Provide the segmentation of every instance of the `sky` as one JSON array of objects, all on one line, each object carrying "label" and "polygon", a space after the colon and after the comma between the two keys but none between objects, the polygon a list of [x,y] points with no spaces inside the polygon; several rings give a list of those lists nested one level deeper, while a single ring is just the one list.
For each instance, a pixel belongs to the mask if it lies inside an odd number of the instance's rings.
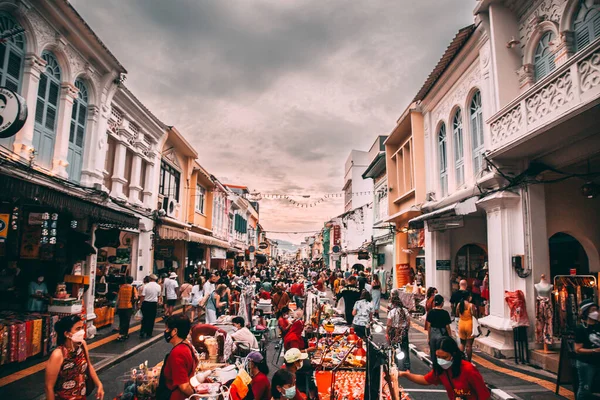
[{"label": "sky", "polygon": [[[288,195],[298,202],[310,202],[324,193],[342,192],[344,165],[351,149],[368,151],[377,136],[390,134],[398,118],[409,104],[459,29],[472,23],[473,0],[127,0],[70,0],[74,6],[128,71],[126,85],[164,124],[176,126],[199,152],[199,163],[223,182],[248,186],[253,191]],[[284,200],[261,200],[260,224],[268,231],[303,232],[320,230],[325,221],[343,212],[342,198],[321,202],[316,207],[300,208]],[[299,243],[306,234],[272,234],[268,236]]]}]

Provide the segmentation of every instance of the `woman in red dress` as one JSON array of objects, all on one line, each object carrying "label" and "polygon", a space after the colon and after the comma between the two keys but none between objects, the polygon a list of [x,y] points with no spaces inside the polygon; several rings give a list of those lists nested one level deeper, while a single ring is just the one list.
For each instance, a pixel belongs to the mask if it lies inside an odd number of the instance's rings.
[{"label": "woman in red dress", "polygon": [[85,332],[85,325],[78,314],[62,318],[55,326],[58,346],[51,354],[46,367],[45,388],[47,400],[83,400],[87,398],[86,380],[89,375],[97,389],[96,399],[103,399],[104,393],[103,387],[92,365],[89,361],[89,355],[87,346],[84,340]]}]

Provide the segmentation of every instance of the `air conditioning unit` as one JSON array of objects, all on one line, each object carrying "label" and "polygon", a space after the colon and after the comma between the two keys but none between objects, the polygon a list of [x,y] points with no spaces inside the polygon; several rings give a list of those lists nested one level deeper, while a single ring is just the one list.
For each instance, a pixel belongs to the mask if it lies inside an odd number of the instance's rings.
[{"label": "air conditioning unit", "polygon": [[163,205],[162,209],[165,211],[167,216],[171,217],[175,217],[175,213],[177,204],[174,198],[168,197],[164,197],[163,201]]}]

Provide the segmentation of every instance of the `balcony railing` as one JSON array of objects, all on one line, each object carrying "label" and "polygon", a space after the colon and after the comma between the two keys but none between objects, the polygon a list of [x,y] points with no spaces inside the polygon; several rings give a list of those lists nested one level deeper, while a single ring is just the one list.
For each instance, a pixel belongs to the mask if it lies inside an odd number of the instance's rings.
[{"label": "balcony railing", "polygon": [[491,152],[501,150],[511,144],[539,131],[570,112],[574,111],[600,97],[600,38],[582,51],[573,56],[549,75],[521,95],[488,120],[491,130]]}]

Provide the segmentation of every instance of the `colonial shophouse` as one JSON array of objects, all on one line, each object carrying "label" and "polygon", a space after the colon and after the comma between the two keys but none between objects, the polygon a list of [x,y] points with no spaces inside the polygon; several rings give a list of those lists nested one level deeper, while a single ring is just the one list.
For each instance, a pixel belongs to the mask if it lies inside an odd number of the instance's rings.
[{"label": "colonial shophouse", "polygon": [[[471,287],[489,288],[487,307],[481,307],[485,317],[479,321],[490,329],[490,336],[476,340],[485,351],[512,354],[514,321],[505,299],[505,292],[523,291],[532,328],[536,317],[536,293],[533,287],[543,273],[550,283],[560,284],[559,275],[597,273],[600,269],[599,202],[598,195],[600,96],[600,5],[593,0],[493,1],[477,1],[474,25],[462,29],[454,39],[416,97],[424,117],[427,199],[421,208],[425,214],[410,221],[411,228],[425,224],[427,282],[447,298],[457,275],[467,279]],[[589,295],[588,287],[569,288],[568,294],[576,293],[577,301]],[[563,307],[556,292],[555,306]],[[555,322],[555,329],[562,331],[564,327]]]}]

